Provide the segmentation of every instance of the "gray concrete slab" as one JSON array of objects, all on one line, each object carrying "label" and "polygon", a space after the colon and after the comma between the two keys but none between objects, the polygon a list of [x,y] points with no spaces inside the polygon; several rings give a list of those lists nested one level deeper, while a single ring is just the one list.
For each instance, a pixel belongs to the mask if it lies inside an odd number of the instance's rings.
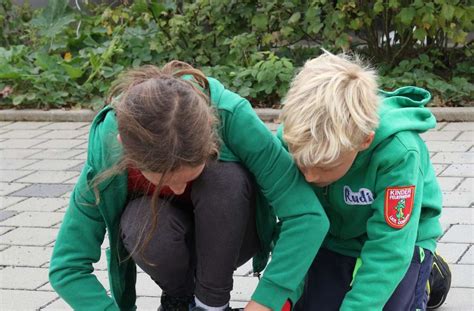
[{"label": "gray concrete slab", "polygon": [[[69,306],[57,296],[48,282],[47,273],[49,259],[63,214],[68,204],[70,193],[86,157],[89,122],[0,122],[0,145],[1,172],[0,195],[0,310],[70,310]],[[453,272],[453,286],[446,302],[440,309],[445,311],[464,310],[473,310],[474,284],[473,239],[474,225],[473,187],[474,143],[471,139],[474,122],[453,123],[440,121],[435,129],[423,135],[432,156],[432,160],[442,188],[444,209],[441,221],[444,232],[437,249],[451,265]],[[231,306],[244,307],[258,282],[257,278],[251,276],[251,264],[247,263],[235,271],[234,288],[231,294]],[[138,310],[156,310],[162,290],[140,269],[137,278]],[[104,287],[109,288],[105,255],[95,266],[95,273]],[[269,128],[275,130],[279,125],[271,122],[277,115],[269,111],[267,118]],[[106,239],[101,249],[109,247]]]}]

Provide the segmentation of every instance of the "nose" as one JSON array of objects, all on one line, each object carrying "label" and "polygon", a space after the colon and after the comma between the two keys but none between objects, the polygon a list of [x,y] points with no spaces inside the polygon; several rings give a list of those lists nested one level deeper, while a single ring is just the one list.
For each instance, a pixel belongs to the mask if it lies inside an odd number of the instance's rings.
[{"label": "nose", "polygon": [[315,183],[319,181],[319,179],[320,179],[318,174],[316,174],[310,170],[303,170],[303,174],[305,178],[305,180],[309,183]]},{"label": "nose", "polygon": [[172,190],[174,194],[179,195],[183,194],[186,188],[186,183],[182,184],[170,185],[167,186]]}]

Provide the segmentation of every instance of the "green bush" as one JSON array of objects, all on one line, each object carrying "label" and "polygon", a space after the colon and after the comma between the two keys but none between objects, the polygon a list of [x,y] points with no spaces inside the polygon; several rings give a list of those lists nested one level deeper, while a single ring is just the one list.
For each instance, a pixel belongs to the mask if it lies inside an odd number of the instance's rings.
[{"label": "green bush", "polygon": [[39,108],[62,107],[88,107],[97,109],[104,105],[105,94],[111,82],[125,69],[151,63],[161,65],[172,59],[179,59],[195,65],[247,98],[256,106],[271,106],[279,103],[286,92],[295,70],[307,60],[320,54],[322,47],[333,52],[355,51],[365,57],[379,69],[381,87],[391,89],[404,85],[416,85],[427,88],[435,94],[435,105],[471,106],[474,93],[472,79],[474,66],[472,41],[467,41],[468,33],[473,31],[474,9],[467,0],[435,0],[429,1],[383,0],[367,1],[345,0],[290,0],[245,0],[239,1],[211,0],[175,1],[138,0],[127,6],[108,7],[89,4],[80,9],[68,7],[68,0],[50,0],[46,9],[33,11],[26,4],[20,7],[11,4],[10,0],[3,0],[0,6],[0,97],[7,86],[13,88],[13,93],[1,99],[1,107],[35,107]]}]

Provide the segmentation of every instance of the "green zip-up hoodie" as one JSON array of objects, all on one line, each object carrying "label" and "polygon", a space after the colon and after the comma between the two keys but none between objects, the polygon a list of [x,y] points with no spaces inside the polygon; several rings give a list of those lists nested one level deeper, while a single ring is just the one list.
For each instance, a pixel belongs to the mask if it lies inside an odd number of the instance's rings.
[{"label": "green zip-up hoodie", "polygon": [[[439,219],[442,207],[441,194],[429,156],[428,149],[418,134],[435,127],[436,121],[430,110],[424,107],[431,98],[430,93],[424,89],[413,87],[404,87],[392,92],[381,92],[383,99],[379,112],[380,123],[371,146],[358,154],[350,170],[339,180],[327,187],[314,189],[324,208],[330,221],[330,230],[322,246],[341,254],[360,258],[362,263],[353,281],[352,288],[345,297],[340,310],[381,310],[392,294],[407,271],[416,245],[434,252],[437,238],[442,233]],[[409,220],[403,225],[397,225],[397,205],[400,201],[388,191],[408,187],[414,186],[414,193],[406,195],[406,207],[398,217]],[[282,140],[282,127],[277,134]],[[408,208],[413,199],[411,214]]]},{"label": "green zip-up hoodie", "polygon": [[[280,310],[287,298],[296,301],[301,292],[301,284],[308,269],[327,232],[329,224],[323,209],[311,188],[304,180],[287,151],[258,118],[248,102],[236,94],[225,89],[221,83],[209,77],[211,103],[216,109],[220,123],[219,133],[221,138],[220,161],[240,161],[253,174],[260,189],[257,199],[257,227],[263,250],[254,259],[254,269],[261,272],[268,262],[268,253],[272,250],[272,258],[251,299],[276,310]],[[118,133],[115,112],[112,107],[106,107],[97,116],[91,125],[87,160],[71,196],[70,202],[58,235],[51,260],[49,277],[51,284],[61,297],[76,310],[135,310],[135,295],[136,267],[132,260],[125,260],[128,255],[119,237],[119,221],[127,200],[127,176],[126,171],[99,184],[100,201],[96,203],[94,193],[88,185],[99,174],[114,165],[122,157],[122,149],[116,138]],[[107,230],[111,249],[106,250],[112,298],[107,295],[106,291],[93,274],[92,264],[100,259],[101,246]],[[276,216],[280,222],[276,225]]]}]

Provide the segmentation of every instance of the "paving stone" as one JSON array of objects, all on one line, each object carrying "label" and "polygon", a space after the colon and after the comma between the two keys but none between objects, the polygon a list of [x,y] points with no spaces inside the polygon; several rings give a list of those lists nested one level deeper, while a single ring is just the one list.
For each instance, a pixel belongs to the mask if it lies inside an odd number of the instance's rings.
[{"label": "paving stone", "polygon": [[8,131],[4,133],[0,134],[0,138],[10,138],[8,139],[17,138],[23,139],[28,138],[26,139],[32,138],[36,138],[39,136],[48,132],[48,130],[11,130],[13,131]]},{"label": "paving stone", "polygon": [[[5,224],[3,222],[7,220],[7,219],[12,217],[16,215],[18,213],[15,211],[1,210],[0,213],[0,225],[1,225]],[[8,226],[8,224],[6,224],[4,225]]]},{"label": "paving stone", "polygon": [[460,177],[438,177],[437,180],[439,184],[442,191],[451,191],[455,189],[461,182],[463,179]]},{"label": "paving stone", "polygon": [[30,186],[29,186],[18,191],[11,194],[15,196],[34,197],[59,197],[71,191],[74,186],[70,184],[35,184]]},{"label": "paving stone", "polygon": [[16,197],[10,196],[6,197],[4,196],[0,196],[0,209],[3,209],[13,205],[21,201],[25,200],[25,198],[23,197]]},{"label": "paving stone", "polygon": [[29,174],[33,173],[33,171],[29,171],[11,170],[0,170],[0,182],[12,182],[22,177],[29,175]]},{"label": "paving stone", "polygon": [[44,305],[47,304],[58,296],[55,293],[49,292],[27,291],[23,290],[0,290],[0,309],[7,311],[20,310],[37,310]]},{"label": "paving stone", "polygon": [[[0,271],[0,288],[5,289],[14,289],[33,290],[43,285],[48,279],[48,269],[25,267],[7,267]],[[17,277],[20,275],[27,276],[25,277]]]},{"label": "paving stone", "polygon": [[84,142],[83,140],[71,139],[64,139],[60,140],[56,139],[54,140],[48,140],[42,143],[35,146],[35,148],[44,149],[53,149],[51,148],[58,149],[68,149],[73,148],[80,145]]},{"label": "paving stone", "polygon": [[43,127],[42,128],[42,129],[59,130],[70,130],[79,129],[79,127],[82,131],[85,127],[87,131],[87,126],[91,124],[88,122],[55,122]]},{"label": "paving stone", "polygon": [[39,246],[44,246],[49,244],[54,241],[58,233],[58,229],[44,228],[25,228],[21,227],[13,230],[5,234],[0,236],[0,244],[16,245]]},{"label": "paving stone", "polygon": [[0,235],[2,235],[16,228],[14,227],[2,227],[4,226],[0,227]]},{"label": "paving stone", "polygon": [[80,174],[76,172],[62,171],[37,171],[25,177],[18,179],[17,182],[34,183],[62,183],[79,175]]},{"label": "paving stone", "polygon": [[462,134],[456,138],[456,141],[471,141],[471,143],[474,139],[474,131],[464,131],[466,132],[462,132]]},{"label": "paving stone", "polygon": [[157,310],[159,305],[160,305],[160,298],[158,297],[137,297],[136,306],[137,306],[137,310],[147,310],[145,311],[152,310]]},{"label": "paving stone", "polygon": [[471,148],[473,144],[469,142],[459,141],[427,141],[426,144],[430,152],[460,152],[467,151]]},{"label": "paving stone", "polygon": [[468,192],[474,192],[474,178],[466,178],[459,186],[457,189],[457,191]]},{"label": "paving stone", "polygon": [[60,171],[75,167],[80,164],[82,164],[82,161],[78,160],[64,160],[56,159],[54,160],[41,160],[33,164],[23,168],[23,169],[28,170],[36,170],[49,171],[47,170],[56,171]]},{"label": "paving stone", "polygon": [[432,163],[438,163],[457,164],[474,163],[474,152],[439,152],[431,159]]},{"label": "paving stone", "polygon": [[454,287],[471,287],[472,289],[474,282],[474,265],[464,265],[457,264],[453,265],[449,265],[452,273],[452,282],[451,286]]},{"label": "paving stone", "polygon": [[[0,245],[0,252],[10,247],[9,245]],[[5,267],[1,267],[0,265],[0,270],[4,268]]]},{"label": "paving stone", "polygon": [[[64,215],[63,213],[47,212],[22,212],[1,222],[0,221],[0,225],[10,226],[25,227],[43,227],[47,228],[52,226],[58,223],[63,219]],[[2,212],[13,212],[11,211],[0,211],[0,216]]]},{"label": "paving stone", "polygon": [[[464,252],[464,254],[459,262],[461,264],[467,264],[474,265],[474,247],[472,244],[471,246],[465,254]],[[471,284],[471,287],[474,287],[474,284]]]},{"label": "paving stone", "polygon": [[45,151],[41,149],[0,149],[0,159],[22,159],[43,151]]},{"label": "paving stone", "polygon": [[81,163],[73,167],[66,169],[69,171],[81,172],[84,166],[84,163]]},{"label": "paving stone", "polygon": [[87,152],[84,150],[82,150],[80,154],[77,156],[73,158],[75,159],[82,160],[86,160],[87,158]]},{"label": "paving stone", "polygon": [[[84,134],[84,132],[83,131],[73,130],[53,130],[38,136],[38,138],[51,139],[71,139],[75,138]],[[0,135],[1,138],[3,136],[1,135]]]},{"label": "paving stone", "polygon": [[444,304],[437,310],[442,311],[472,311],[474,303],[474,288],[451,288]]},{"label": "paving stone", "polygon": [[437,246],[436,251],[449,263],[456,263],[470,246],[469,244],[465,244],[445,243],[438,243]]},{"label": "paving stone", "polygon": [[0,121],[0,128],[7,126],[7,125],[12,124],[12,122],[6,121]]},{"label": "paving stone", "polygon": [[231,293],[232,300],[246,301],[250,300],[250,298],[254,291],[259,281],[257,277],[241,277],[238,276],[234,277],[234,284],[233,289]]},{"label": "paving stone", "polygon": [[461,191],[449,192],[444,191],[442,192],[443,200],[443,206],[446,207],[470,207],[474,200],[474,194],[472,193],[460,192]]},{"label": "paving stone", "polygon": [[425,141],[451,141],[458,136],[462,132],[458,131],[430,131],[420,134],[421,138]]},{"label": "paving stone", "polygon": [[448,164],[433,164],[434,172],[435,170],[435,175],[438,176],[450,165]]},{"label": "paving stone", "polygon": [[474,122],[450,122],[452,123],[448,123],[444,128],[443,126],[443,131],[472,131],[474,128]]},{"label": "paving stone", "polygon": [[77,175],[74,177],[68,180],[64,181],[65,184],[74,184],[74,185],[76,184],[78,179],[80,175],[79,173],[78,175]]},{"label": "paving stone", "polygon": [[85,142],[81,144],[74,147],[76,149],[87,149],[88,147],[88,142]]},{"label": "paving stone", "polygon": [[137,280],[136,287],[137,295],[142,296],[160,296],[162,292],[162,291],[158,285],[154,282],[148,274],[144,273],[138,273],[137,276]]},{"label": "paving stone", "polygon": [[234,273],[234,275],[239,276],[248,276],[252,273],[253,269],[252,260],[249,260],[243,265],[238,268]]},{"label": "paving stone", "polygon": [[2,149],[7,149],[5,148],[12,149],[25,149],[33,147],[45,142],[45,140],[43,139],[8,139],[4,141],[3,141],[1,145],[0,146]]},{"label": "paving stone", "polygon": [[4,196],[12,193],[28,186],[28,184],[12,183],[10,183],[0,182],[0,196]]},{"label": "paving stone", "polygon": [[461,243],[473,243],[474,239],[474,225],[453,225],[446,233],[441,239],[440,242],[444,242],[444,243],[448,242]]},{"label": "paving stone", "polygon": [[442,231],[444,235],[449,229],[452,225],[453,224],[445,223],[441,223]]},{"label": "paving stone", "polygon": [[15,170],[20,169],[28,165],[30,165],[37,161],[38,160],[20,159],[3,159],[0,165],[0,169],[5,170]]},{"label": "paving stone", "polygon": [[[39,267],[43,265],[49,261],[51,257],[53,249],[52,247],[42,247],[20,246],[12,246],[5,250],[0,253],[0,265],[9,266],[20,266]],[[45,282],[48,280],[46,278]]]},{"label": "paving stone", "polygon": [[447,176],[466,177],[474,177],[474,164],[452,164],[441,173],[441,176]]},{"label": "paving stone", "polygon": [[[24,211],[45,212],[49,212],[56,211],[61,208],[67,206],[69,203],[69,199],[65,198],[42,198],[32,197],[11,206],[7,208],[7,210]],[[26,199],[23,196],[22,199]]]},{"label": "paving stone", "polygon": [[51,123],[49,122],[16,122],[9,125],[2,127],[2,129],[17,130],[21,130],[38,129],[42,128],[47,125]]},{"label": "paving stone", "polygon": [[474,208],[443,208],[440,220],[442,223],[455,224],[474,224]]},{"label": "paving stone", "polygon": [[33,149],[31,150],[36,150],[39,152],[33,152],[35,153],[27,158],[30,159],[69,159],[77,156],[83,153],[83,151],[81,150],[76,150],[70,149],[72,150],[58,149]]},{"label": "paving stone", "polygon": [[443,129],[447,124],[447,122],[437,122],[435,127],[436,128],[429,131],[437,131]]},{"label": "paving stone", "polygon": [[[63,299],[59,298],[53,302],[49,304],[40,310],[54,311],[65,310],[71,310],[71,308]],[[140,310],[139,308],[138,310]]]},{"label": "paving stone", "polygon": [[[108,278],[108,272],[106,271],[94,271],[93,273],[106,290],[109,291],[110,288]],[[37,289],[40,291],[54,291],[49,282],[39,288]]]}]

